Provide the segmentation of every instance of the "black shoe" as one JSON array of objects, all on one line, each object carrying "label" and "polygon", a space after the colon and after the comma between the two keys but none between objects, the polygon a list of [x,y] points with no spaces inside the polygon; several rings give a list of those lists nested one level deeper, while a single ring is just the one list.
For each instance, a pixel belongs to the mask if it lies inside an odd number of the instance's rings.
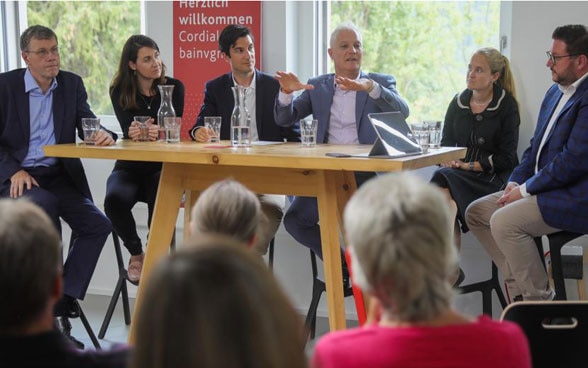
[{"label": "black shoe", "polygon": [[521,295],[517,295],[513,297],[513,302],[520,302],[524,301],[523,296]]},{"label": "black shoe", "polygon": [[67,317],[57,317],[56,320],[57,329],[77,348],[84,351],[85,346],[82,342],[78,340],[73,336],[71,335],[71,331],[72,327],[71,323]]},{"label": "black shoe", "polygon": [[465,279],[465,274],[461,268],[459,268],[459,272],[457,280],[454,282],[453,287],[455,288],[462,284]]},{"label": "black shoe", "polygon": [[67,295],[63,295],[63,296],[56,304],[54,308],[54,317],[78,318],[80,315],[80,307],[78,301],[74,298]]}]

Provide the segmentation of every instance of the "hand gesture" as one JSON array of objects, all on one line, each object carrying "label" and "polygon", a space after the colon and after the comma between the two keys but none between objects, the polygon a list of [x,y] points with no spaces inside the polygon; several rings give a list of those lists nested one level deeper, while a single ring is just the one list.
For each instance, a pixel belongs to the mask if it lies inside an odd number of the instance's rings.
[{"label": "hand gesture", "polygon": [[314,89],[314,86],[309,84],[302,84],[296,74],[287,72],[277,71],[275,77],[279,81],[282,92],[289,94],[295,91],[301,90],[303,89],[310,90]]},{"label": "hand gesture", "polygon": [[342,90],[359,91],[364,91],[369,93],[373,88],[375,82],[370,79],[366,78],[361,78],[356,80],[347,78],[346,77],[336,76],[335,78],[335,82]]}]

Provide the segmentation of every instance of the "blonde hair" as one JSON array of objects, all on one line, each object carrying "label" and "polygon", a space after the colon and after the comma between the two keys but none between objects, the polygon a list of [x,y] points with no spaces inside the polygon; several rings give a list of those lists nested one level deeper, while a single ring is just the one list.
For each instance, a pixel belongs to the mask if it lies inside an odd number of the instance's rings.
[{"label": "blonde hair", "polygon": [[514,79],[508,58],[495,49],[490,47],[486,47],[478,50],[474,53],[484,55],[490,67],[491,73],[499,73],[500,75],[497,82],[501,87],[512,95],[516,99],[516,91]]},{"label": "blonde hair", "polygon": [[251,191],[235,180],[227,179],[222,181],[215,183],[203,191],[193,207],[191,214],[190,228],[192,235],[201,234],[222,234],[231,236],[242,242],[249,243],[253,238],[259,225],[261,217],[261,206],[258,197]]}]

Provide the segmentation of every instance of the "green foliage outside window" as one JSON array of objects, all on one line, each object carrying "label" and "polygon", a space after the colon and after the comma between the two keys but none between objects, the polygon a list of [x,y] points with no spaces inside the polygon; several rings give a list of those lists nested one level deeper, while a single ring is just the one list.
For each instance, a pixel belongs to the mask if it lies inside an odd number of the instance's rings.
[{"label": "green foliage outside window", "polygon": [[114,115],[108,92],[110,83],[117,69],[123,45],[130,35],[140,33],[141,16],[140,9],[140,2],[136,1],[28,1],[27,6],[28,25],[33,25],[37,24],[46,26],[53,29],[57,35],[60,49],[61,69],[74,72],[83,78],[89,97],[89,102],[94,112],[99,115]]},{"label": "green foliage outside window", "polygon": [[366,71],[392,74],[396,78],[398,91],[408,102],[411,112],[408,121],[431,120],[443,120],[448,105],[454,95],[464,89],[467,67],[473,52],[479,48],[488,46],[498,48],[499,40],[499,27],[500,3],[493,1],[445,1],[441,2],[401,1],[331,1],[330,30],[344,22],[351,21],[362,31],[364,50],[362,69]]}]

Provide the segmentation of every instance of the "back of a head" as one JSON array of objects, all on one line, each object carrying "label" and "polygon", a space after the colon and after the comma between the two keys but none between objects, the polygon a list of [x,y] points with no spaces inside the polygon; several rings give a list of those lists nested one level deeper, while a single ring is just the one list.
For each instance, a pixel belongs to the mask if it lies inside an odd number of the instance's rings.
[{"label": "back of a head", "polygon": [[203,234],[221,234],[233,237],[237,240],[248,244],[255,234],[261,218],[261,208],[259,200],[255,194],[237,181],[227,179],[213,184],[202,192],[192,209],[190,227],[192,236],[197,236]]},{"label": "back of a head", "polygon": [[60,239],[51,221],[41,208],[25,199],[0,199],[0,294],[4,301],[0,303],[0,334],[7,333],[16,333],[36,320],[47,306],[52,288],[61,268],[60,259]]},{"label": "back of a head", "polygon": [[361,287],[377,296],[387,313],[402,321],[423,321],[433,318],[450,307],[452,292],[449,279],[457,269],[457,253],[453,245],[452,232],[453,227],[446,198],[437,187],[422,180],[410,173],[381,175],[365,183],[351,199],[345,209],[344,215],[346,235],[352,252],[354,281]]},{"label": "back of a head", "polygon": [[261,259],[227,237],[217,236],[203,236],[196,246],[182,249],[160,263],[151,275],[138,315],[136,341],[132,367],[150,368],[177,367],[221,368],[230,367],[305,367],[304,344],[301,322],[279,286]]}]

